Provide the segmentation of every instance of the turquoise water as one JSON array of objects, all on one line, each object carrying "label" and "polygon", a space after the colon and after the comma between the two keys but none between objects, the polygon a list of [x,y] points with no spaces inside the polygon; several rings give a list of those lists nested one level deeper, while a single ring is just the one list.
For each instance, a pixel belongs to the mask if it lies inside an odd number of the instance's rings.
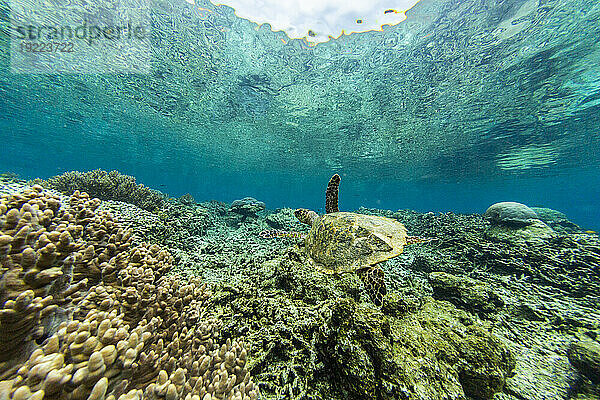
[{"label": "turquoise water", "polygon": [[302,206],[322,209],[323,186],[335,171],[342,176],[340,208],[353,210],[360,206],[425,211],[481,212],[496,201],[513,201],[560,210],[585,229],[600,229],[600,150],[600,5],[595,1],[422,1],[407,13],[407,20],[382,32],[354,34],[314,46],[236,17],[232,9],[202,1],[196,7],[181,0],[150,3],[149,12],[150,39],[143,73],[13,73],[11,61],[11,9],[3,1],[0,85],[0,172],[10,171],[25,177],[49,177],[69,170],[114,169],[136,177],[140,182],[176,197],[189,192],[198,200],[216,199],[229,202],[248,195],[264,201],[268,208]]}]

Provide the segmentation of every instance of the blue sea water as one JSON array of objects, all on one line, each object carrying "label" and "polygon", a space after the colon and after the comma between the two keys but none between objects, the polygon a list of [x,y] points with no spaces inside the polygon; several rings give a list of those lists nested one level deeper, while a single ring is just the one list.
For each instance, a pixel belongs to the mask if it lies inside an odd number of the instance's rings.
[{"label": "blue sea water", "polygon": [[560,210],[584,229],[600,230],[600,21],[600,5],[591,0],[517,1],[480,1],[423,0],[407,13],[408,20],[379,32],[354,34],[314,46],[236,17],[232,9],[201,1],[195,6],[180,0],[150,2],[148,22],[151,34],[141,73],[88,71],[50,73],[34,63],[41,73],[15,71],[15,39],[10,26],[17,16],[8,3],[0,5],[2,20],[0,59],[0,172],[13,172],[27,178],[53,176],[69,170],[116,169],[172,196],[190,193],[199,201],[214,199],[230,202],[249,195],[264,201],[268,208],[302,206],[318,210],[323,208],[323,188],[334,171],[342,175],[340,209],[352,210],[360,206],[425,211],[482,212],[495,201],[513,201]]}]

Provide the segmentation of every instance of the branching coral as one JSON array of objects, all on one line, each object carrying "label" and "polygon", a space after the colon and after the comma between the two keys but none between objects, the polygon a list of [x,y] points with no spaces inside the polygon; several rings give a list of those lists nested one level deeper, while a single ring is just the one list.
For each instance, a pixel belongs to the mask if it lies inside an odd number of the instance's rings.
[{"label": "branching coral", "polygon": [[46,180],[37,179],[32,182],[46,187],[57,190],[67,195],[71,195],[75,190],[84,191],[92,197],[96,197],[103,200],[113,200],[125,202],[133,204],[143,209],[154,212],[161,208],[165,200],[165,196],[160,193],[145,186],[137,183],[135,178],[131,176],[122,174],[117,171],[112,171],[108,172],[99,169],[86,172],[70,171]]}]

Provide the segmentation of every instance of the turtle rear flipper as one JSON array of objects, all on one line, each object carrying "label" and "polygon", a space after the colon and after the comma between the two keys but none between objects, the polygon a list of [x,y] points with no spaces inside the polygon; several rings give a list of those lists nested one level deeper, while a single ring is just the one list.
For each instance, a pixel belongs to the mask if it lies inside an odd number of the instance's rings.
[{"label": "turtle rear flipper", "polygon": [[383,270],[377,265],[358,270],[357,273],[361,279],[370,298],[377,306],[381,306],[383,302],[383,298],[387,291],[385,283],[384,274]]},{"label": "turtle rear flipper", "polygon": [[339,186],[341,179],[338,174],[334,174],[330,179],[326,192],[326,205],[325,207],[326,213],[333,213],[339,211],[338,204],[338,200]]}]

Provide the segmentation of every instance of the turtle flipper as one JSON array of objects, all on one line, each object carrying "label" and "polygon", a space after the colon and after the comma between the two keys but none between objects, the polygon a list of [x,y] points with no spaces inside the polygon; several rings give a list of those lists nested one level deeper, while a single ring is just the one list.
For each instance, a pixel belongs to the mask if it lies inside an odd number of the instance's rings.
[{"label": "turtle flipper", "polygon": [[359,270],[357,272],[363,283],[371,299],[377,306],[381,306],[383,302],[383,298],[387,291],[385,283],[384,274],[383,270],[379,266],[375,265],[370,267]]},{"label": "turtle flipper", "polygon": [[294,212],[295,217],[302,223],[312,226],[313,222],[318,218],[318,216],[314,211],[301,208],[303,209],[296,209]]},{"label": "turtle flipper", "polygon": [[326,213],[333,213],[339,211],[338,204],[338,200],[339,186],[341,179],[338,174],[334,174],[330,179],[326,192],[326,203],[325,207]]}]

